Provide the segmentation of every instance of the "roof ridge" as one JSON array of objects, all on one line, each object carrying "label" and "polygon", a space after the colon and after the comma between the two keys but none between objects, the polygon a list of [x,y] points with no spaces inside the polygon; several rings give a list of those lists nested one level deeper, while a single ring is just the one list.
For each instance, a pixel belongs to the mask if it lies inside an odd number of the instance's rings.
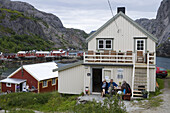
[{"label": "roof ridge", "polygon": [[157,38],[147,31],[133,20],[122,12],[120,10],[120,12],[110,19],[104,24],[99,28],[98,28],[96,32],[92,33],[86,40],[86,42],[88,42],[92,39],[97,35],[105,28],[112,22],[114,21],[120,16],[124,17],[125,19],[133,25],[139,30],[141,31],[150,38],[154,41],[156,42],[159,40]]}]

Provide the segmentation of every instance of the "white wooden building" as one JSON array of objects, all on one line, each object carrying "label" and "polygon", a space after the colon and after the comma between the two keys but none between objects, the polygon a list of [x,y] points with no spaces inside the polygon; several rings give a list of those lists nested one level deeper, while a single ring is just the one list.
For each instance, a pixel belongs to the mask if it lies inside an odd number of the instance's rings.
[{"label": "white wooden building", "polygon": [[59,74],[58,79],[59,80],[58,85],[58,90],[60,93],[75,94],[80,94],[81,92],[85,92],[85,89],[88,88],[91,94],[101,91],[101,82],[106,78],[108,82],[111,78],[118,84],[124,80],[128,82],[132,89],[132,97],[140,95],[136,93],[140,90],[155,91],[156,81],[156,76],[155,72],[156,64],[156,46],[157,38],[155,37],[144,29],[122,12],[120,12],[108,21],[95,32],[87,38],[88,46],[88,52],[84,52],[84,60],[55,70],[53,71],[58,71]]}]

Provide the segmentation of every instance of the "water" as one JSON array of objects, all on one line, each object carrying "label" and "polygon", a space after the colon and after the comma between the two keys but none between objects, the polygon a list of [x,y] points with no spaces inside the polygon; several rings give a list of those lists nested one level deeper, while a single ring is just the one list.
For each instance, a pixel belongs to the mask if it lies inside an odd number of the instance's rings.
[{"label": "water", "polygon": [[158,67],[162,67],[166,69],[170,69],[170,58],[160,57],[156,57],[157,68]]},{"label": "water", "polygon": [[[157,68],[158,67],[162,67],[166,69],[170,69],[170,58],[160,57],[156,57]],[[2,76],[7,76],[11,74],[13,72],[19,67],[20,67],[20,64],[16,62],[14,63],[9,65],[11,66],[12,65],[12,67],[8,67],[8,68],[4,73],[3,71]],[[65,64],[61,63],[58,62],[60,61],[54,61],[57,63],[58,67],[62,67],[66,65],[71,64],[69,63]]]}]

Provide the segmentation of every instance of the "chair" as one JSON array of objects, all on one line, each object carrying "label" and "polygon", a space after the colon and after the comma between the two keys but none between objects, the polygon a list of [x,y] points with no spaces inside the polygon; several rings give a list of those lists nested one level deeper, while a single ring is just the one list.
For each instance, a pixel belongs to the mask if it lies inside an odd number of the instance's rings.
[{"label": "chair", "polygon": [[110,53],[110,55],[114,55],[109,58],[112,60],[109,62],[116,62],[116,56],[115,55],[117,55],[116,51],[113,51],[113,49]]},{"label": "chair", "polygon": [[[124,58],[119,56],[120,54],[121,56],[125,54],[121,52],[118,53],[118,58],[118,59],[122,59],[123,60],[123,59]],[[120,60],[117,62],[122,63],[125,61],[121,61]]]},{"label": "chair", "polygon": [[[108,59],[110,58],[106,55],[109,55],[109,50],[104,50],[104,53],[101,54],[106,56],[102,57],[102,59]],[[108,61],[106,60],[102,61],[103,62],[109,62],[109,59]]]},{"label": "chair", "polygon": [[[88,55],[94,55],[94,51],[88,51]],[[90,56],[88,56],[88,59],[94,59],[94,57]],[[94,62],[94,60],[88,60],[88,62]]]},{"label": "chair", "polygon": [[137,51],[137,62],[139,63],[143,63],[144,61],[143,51]]},{"label": "chair", "polygon": [[[131,60],[132,60],[132,58],[133,56],[132,55],[132,51],[127,51],[126,54],[128,56],[132,56],[132,57],[127,57],[124,59]],[[125,61],[125,63],[132,63],[134,61]]]}]

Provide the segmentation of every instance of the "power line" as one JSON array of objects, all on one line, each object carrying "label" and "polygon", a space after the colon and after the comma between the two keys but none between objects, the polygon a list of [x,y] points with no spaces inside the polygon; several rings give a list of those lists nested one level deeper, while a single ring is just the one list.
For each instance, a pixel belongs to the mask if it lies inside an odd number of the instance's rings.
[{"label": "power line", "polygon": [[113,16],[114,16],[113,13],[111,5],[109,0],[108,1],[108,2],[112,15]]},{"label": "power line", "polygon": [[[113,12],[110,1],[108,0],[108,2],[112,15],[112,17],[113,15],[114,17]],[[117,32],[119,32],[118,24],[117,26],[116,19],[114,22],[116,26],[116,27],[118,30]]]}]

